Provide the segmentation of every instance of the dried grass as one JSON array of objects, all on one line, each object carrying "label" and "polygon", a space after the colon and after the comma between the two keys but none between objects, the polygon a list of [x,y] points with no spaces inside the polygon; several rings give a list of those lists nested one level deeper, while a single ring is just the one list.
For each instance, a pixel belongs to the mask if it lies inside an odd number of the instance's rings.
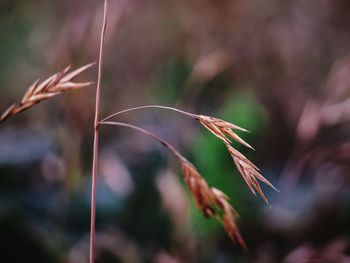
[{"label": "dried grass", "polygon": [[[233,130],[237,130],[247,132],[247,130],[233,124],[220,119],[209,116],[192,114],[178,109],[164,106],[154,105],[141,106],[124,110],[111,115],[99,122],[100,101],[104,38],[107,22],[107,0],[104,0],[104,15],[100,39],[99,62],[96,95],[94,133],[93,170],[91,205],[90,262],[93,263],[95,258],[95,230],[96,190],[99,136],[99,128],[101,124],[121,126],[131,128],[155,139],[165,146],[169,150],[174,154],[180,163],[184,180],[193,196],[198,207],[207,218],[214,217],[224,225],[225,229],[232,241],[237,241],[245,250],[247,247],[240,233],[236,223],[239,216],[235,209],[230,205],[228,196],[219,190],[210,186],[193,165],[170,144],[155,134],[140,127],[125,123],[119,122],[112,122],[106,121],[111,118],[130,111],[148,108],[158,108],[172,110],[178,112],[196,120],[224,143],[229,152],[232,157],[235,164],[250,189],[254,194],[259,193],[266,203],[269,203],[257,180],[259,180],[276,190],[276,188],[266,179],[261,174],[259,168],[250,161],[242,154],[231,145],[232,139],[252,149],[250,145],[238,136]],[[10,106],[0,117],[0,123],[13,116],[45,100],[69,90],[78,89],[93,84],[90,82],[76,83],[72,80],[94,64],[89,64],[69,73],[70,66],[66,68],[62,71],[41,82],[38,80],[30,86],[21,101]]]},{"label": "dried grass", "polygon": [[206,218],[214,217],[223,224],[227,233],[233,242],[237,241],[245,250],[247,249],[246,245],[240,233],[236,223],[238,218],[238,214],[230,204],[227,196],[219,190],[209,186],[207,182],[190,161],[189,161],[182,155],[170,144],[155,134],[137,126],[121,122],[111,122],[103,121],[99,124],[106,125],[110,125],[126,127],[140,132],[158,141],[172,153],[175,155],[181,166],[183,178],[194,198],[196,204]]},{"label": "dried grass", "polygon": [[230,204],[229,199],[226,195],[216,188],[210,187],[194,166],[172,146],[154,134],[139,127],[128,124],[117,122],[107,121],[121,114],[137,110],[152,108],[162,109],[174,111],[196,120],[224,143],[232,158],[237,168],[251,191],[256,195],[256,191],[268,205],[269,202],[257,181],[259,180],[278,191],[267,179],[262,176],[259,168],[241,153],[232,146],[232,139],[249,148],[254,148],[237,135],[233,130],[248,132],[247,130],[224,120],[209,116],[195,114],[167,106],[153,105],[146,105],[123,110],[113,114],[103,119],[99,124],[116,125],[132,128],[152,137],[161,142],[168,149],[175,154],[181,165],[184,179],[194,197],[197,206],[207,218],[213,216],[217,219],[222,222],[228,235],[233,241],[237,241],[246,250],[246,246],[236,224],[238,218],[238,214]]},{"label": "dried grass", "polygon": [[198,122],[223,142],[230,154],[238,170],[254,195],[256,195],[256,191],[268,205],[269,202],[258,183],[257,179],[271,187],[275,190],[278,191],[267,179],[262,176],[259,168],[241,153],[232,146],[232,139],[249,148],[254,150],[252,146],[251,146],[236,134],[234,130],[245,132],[249,132],[247,130],[234,124],[215,117],[195,114],[174,108],[165,106],[155,105],[146,105],[127,109],[113,114],[103,119],[102,122],[106,122],[108,120],[121,114],[137,110],[152,108],[162,109],[174,111],[194,119]]},{"label": "dried grass", "polygon": [[21,112],[22,112],[43,101],[69,90],[73,90],[88,86],[92,84],[91,82],[87,82],[79,83],[72,82],[74,78],[93,65],[95,63],[91,63],[70,72],[71,66],[66,67],[63,71],[57,73],[45,80],[41,82],[38,80],[33,83],[28,89],[21,101],[22,102],[12,104],[11,106],[6,109],[4,113],[0,117],[0,123],[11,117],[16,115]]}]

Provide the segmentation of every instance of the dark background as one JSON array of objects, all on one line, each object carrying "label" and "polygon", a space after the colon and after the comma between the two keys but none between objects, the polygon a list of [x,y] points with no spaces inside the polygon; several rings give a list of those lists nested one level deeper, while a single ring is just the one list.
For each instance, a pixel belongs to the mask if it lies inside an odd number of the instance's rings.
[{"label": "dark background", "polygon": [[[350,168],[350,2],[345,0],[264,0],[172,0],[162,1],[110,0],[102,92],[102,116],[137,105],[156,104],[172,106],[193,112],[222,118],[248,129],[251,133],[240,135],[256,148],[255,152],[236,144],[236,148],[261,167],[264,176],[279,189],[278,193],[264,186],[267,197],[271,200],[271,209],[249,191],[222,144],[213,135],[189,119],[172,112],[148,110],[127,114],[119,119],[150,129],[171,143],[194,163],[209,183],[227,193],[240,216],[239,226],[249,248],[248,254],[230,241],[218,222],[203,218],[183,182],[178,165],[173,157],[151,139],[124,128],[106,127],[101,128],[100,165],[97,198],[97,262],[150,262],[165,263],[188,262],[288,262],[349,262],[350,212],[349,172]],[[90,194],[95,86],[71,92],[46,101],[0,125],[0,262],[87,262],[90,218]],[[0,0],[0,111],[20,99],[30,84],[39,77],[43,79],[71,64],[76,68],[97,59],[103,1],[81,0]],[[82,81],[96,81],[96,66],[79,77]]]}]

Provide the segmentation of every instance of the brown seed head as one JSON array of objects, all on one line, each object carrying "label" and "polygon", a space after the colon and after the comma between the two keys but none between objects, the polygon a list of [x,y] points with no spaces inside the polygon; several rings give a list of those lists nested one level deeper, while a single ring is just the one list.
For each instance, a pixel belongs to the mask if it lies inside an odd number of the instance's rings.
[{"label": "brown seed head", "polygon": [[196,204],[202,211],[205,216],[209,217],[216,213],[214,209],[215,198],[208,184],[191,163],[184,158],[181,162],[183,176],[185,181],[189,188],[189,189],[194,197]]},{"label": "brown seed head", "polygon": [[236,134],[233,130],[238,130],[247,132],[248,131],[238,126],[220,119],[216,118],[210,116],[198,115],[197,120],[206,128],[225,143],[231,143],[231,140],[229,138],[233,139],[242,144],[252,149],[254,149]]},{"label": "brown seed head", "polygon": [[245,157],[245,156],[235,149],[229,144],[225,144],[237,168],[251,191],[256,195],[255,191],[257,191],[267,204],[269,203],[268,199],[267,199],[262,190],[257,180],[258,179],[272,188],[277,191],[278,191],[266,178],[262,176],[258,167]]},{"label": "brown seed head", "polygon": [[80,83],[72,82],[72,80],[84,71],[92,66],[95,63],[91,63],[69,73],[70,66],[66,67],[62,72],[57,73],[45,80],[41,82],[38,80],[33,83],[28,89],[21,101],[22,102],[12,104],[11,106],[6,109],[4,113],[0,117],[0,123],[4,121],[8,118],[17,114],[29,108],[42,101],[62,93],[68,90],[72,90],[77,89],[88,86],[92,84],[91,82],[86,82]]},{"label": "brown seed head", "polygon": [[236,224],[238,218],[238,214],[230,204],[229,199],[224,193],[217,189],[209,186],[203,177],[199,173],[196,169],[190,162],[183,158],[180,162],[181,162],[184,179],[188,186],[194,198],[197,205],[202,211],[204,215],[208,218],[213,216],[221,222],[224,226],[227,233],[232,241],[237,241],[246,250],[246,245],[242,237]]},{"label": "brown seed head", "polygon": [[251,191],[256,195],[255,191],[257,191],[267,204],[269,203],[260,186],[257,181],[258,179],[271,187],[276,190],[277,190],[267,179],[262,176],[258,167],[249,160],[232,146],[230,138],[252,149],[254,149],[236,134],[233,130],[248,131],[238,126],[220,119],[209,116],[199,115],[195,118],[207,129],[217,137],[224,143],[233,159],[234,163],[246,182]]},{"label": "brown seed head", "polygon": [[212,188],[212,191],[215,197],[216,205],[220,208],[222,213],[222,217],[221,220],[226,230],[226,231],[233,242],[236,241],[247,251],[247,247],[236,224],[236,222],[239,216],[238,214],[230,204],[229,199],[224,193],[219,190],[215,188]]}]

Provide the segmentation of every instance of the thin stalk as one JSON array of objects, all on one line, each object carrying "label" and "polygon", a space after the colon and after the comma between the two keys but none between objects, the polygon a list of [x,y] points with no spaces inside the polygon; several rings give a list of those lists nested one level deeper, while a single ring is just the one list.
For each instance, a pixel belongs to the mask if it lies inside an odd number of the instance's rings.
[{"label": "thin stalk", "polygon": [[120,126],[130,128],[134,130],[138,131],[156,140],[161,143],[164,147],[171,151],[176,157],[178,160],[183,161],[186,159],[170,144],[161,138],[157,135],[149,131],[134,125],[129,124],[121,122],[105,122],[103,121],[99,123],[102,125],[109,125]]},{"label": "thin stalk", "polygon": [[157,105],[144,105],[146,106],[142,106],[131,108],[124,110],[120,111],[109,116],[103,119],[101,122],[104,122],[114,117],[122,114],[125,113],[142,109],[153,108],[164,109],[168,110],[175,111],[182,114],[192,118],[196,118],[199,116],[195,114],[194,114],[184,111],[172,107]]},{"label": "thin stalk", "polygon": [[101,83],[102,72],[103,58],[103,54],[104,38],[106,29],[107,21],[107,0],[104,0],[104,14],[100,40],[99,54],[98,71],[96,93],[95,111],[94,128],[94,134],[93,157],[92,177],[91,194],[91,212],[90,235],[90,263],[94,263],[95,255],[95,228],[96,206],[96,185],[97,181],[98,161],[99,136],[99,123],[100,105]]}]

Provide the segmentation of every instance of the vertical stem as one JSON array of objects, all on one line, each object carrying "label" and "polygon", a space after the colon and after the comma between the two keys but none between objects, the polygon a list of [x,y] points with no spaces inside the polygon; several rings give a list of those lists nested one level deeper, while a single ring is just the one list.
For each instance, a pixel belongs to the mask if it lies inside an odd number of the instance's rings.
[{"label": "vertical stem", "polygon": [[90,263],[94,263],[95,253],[95,227],[96,205],[96,185],[97,181],[98,161],[99,136],[99,120],[100,104],[101,78],[102,74],[103,54],[104,38],[107,22],[107,0],[104,0],[104,12],[103,23],[101,32],[99,53],[98,74],[97,84],[96,91],[95,114],[94,127],[94,133],[93,156],[92,178],[91,195],[91,213],[90,236]]}]

